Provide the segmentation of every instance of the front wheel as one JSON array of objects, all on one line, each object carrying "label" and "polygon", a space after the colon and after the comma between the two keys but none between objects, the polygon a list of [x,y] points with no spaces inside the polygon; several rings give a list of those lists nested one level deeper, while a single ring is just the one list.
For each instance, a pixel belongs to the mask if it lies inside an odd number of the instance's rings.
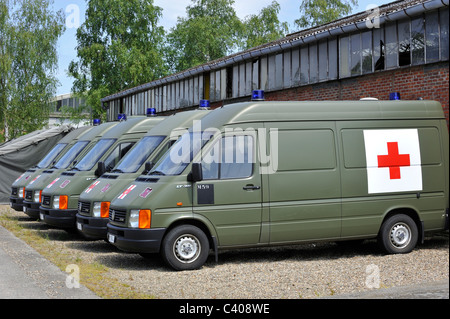
[{"label": "front wheel", "polygon": [[163,240],[161,252],[163,260],[171,267],[177,270],[190,270],[199,269],[207,260],[209,253],[209,242],[207,237],[203,231],[196,226],[188,225],[182,225],[171,230]]},{"label": "front wheel", "polygon": [[418,229],[416,224],[412,218],[403,214],[399,214],[390,217],[384,222],[380,230],[379,238],[378,240],[381,246],[387,253],[394,254],[408,253],[412,251],[416,245],[418,240]]}]

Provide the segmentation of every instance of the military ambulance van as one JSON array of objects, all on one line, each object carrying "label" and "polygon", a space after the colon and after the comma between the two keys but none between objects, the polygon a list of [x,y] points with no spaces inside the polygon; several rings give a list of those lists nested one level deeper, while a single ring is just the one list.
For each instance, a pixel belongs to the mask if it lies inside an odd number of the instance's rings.
[{"label": "military ambulance van", "polygon": [[51,167],[42,171],[42,173],[36,176],[28,183],[24,189],[25,197],[23,203],[23,212],[32,218],[39,219],[40,215],[40,208],[43,189],[62,173],[74,165],[85,156],[90,149],[96,144],[103,134],[116,125],[118,123],[105,123],[100,125],[94,126],[88,131],[84,133],[77,139],[75,144]]},{"label": "military ambulance van", "polygon": [[89,238],[106,239],[107,227],[110,202],[134,180],[145,172],[148,172],[151,167],[170,147],[178,138],[181,134],[185,132],[193,125],[193,121],[199,120],[210,112],[206,110],[194,110],[192,111],[181,112],[169,117],[150,130],[127,154],[110,173],[103,175],[94,182],[80,194],[78,206],[77,223],[77,229]]},{"label": "military ambulance van", "polygon": [[25,196],[25,192],[24,190],[26,185],[40,175],[44,171],[52,167],[64,154],[68,152],[73,145],[77,142],[78,138],[88,131],[92,126],[86,126],[71,131],[59,141],[35,167],[30,168],[23,174],[16,179],[12,185],[12,190],[10,198],[10,206],[17,211],[23,211],[23,200]]},{"label": "military ambulance van", "polygon": [[443,230],[448,220],[449,194],[449,138],[447,125],[441,105],[433,101],[375,101],[267,102],[262,101],[226,105],[202,118],[201,128],[191,128],[188,134],[180,138],[145,177],[140,177],[111,202],[107,236],[110,243],[124,251],[145,254],[159,252],[166,263],[177,270],[197,269],[204,264],[211,248],[216,253],[221,249],[283,245],[321,241],[358,240],[376,238],[387,253],[408,253],[423,239],[425,233]]},{"label": "military ambulance van", "polygon": [[[76,214],[78,210],[78,200],[81,193],[94,181],[104,173],[110,171],[118,162],[134,145],[139,140],[152,128],[164,119],[164,117],[130,117],[128,120],[122,121],[106,132],[84,157],[71,169],[60,174],[60,176],[43,189],[42,196],[42,203],[40,207],[40,219],[50,225],[63,228],[75,228]],[[104,163],[104,170],[99,170],[97,166],[98,161]]]}]

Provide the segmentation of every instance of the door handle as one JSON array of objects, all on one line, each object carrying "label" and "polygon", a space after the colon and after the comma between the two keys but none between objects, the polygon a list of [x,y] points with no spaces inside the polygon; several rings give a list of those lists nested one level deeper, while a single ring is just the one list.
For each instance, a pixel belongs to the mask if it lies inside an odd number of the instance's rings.
[{"label": "door handle", "polygon": [[242,188],[245,190],[258,190],[262,187],[259,186],[249,185],[247,185]]}]

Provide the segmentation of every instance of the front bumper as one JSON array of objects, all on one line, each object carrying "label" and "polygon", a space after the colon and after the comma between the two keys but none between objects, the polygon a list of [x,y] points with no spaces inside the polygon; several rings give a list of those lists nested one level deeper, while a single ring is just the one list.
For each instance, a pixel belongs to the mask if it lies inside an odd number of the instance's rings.
[{"label": "front bumper", "polygon": [[66,210],[52,209],[40,206],[40,219],[46,223],[52,226],[63,228],[74,228],[76,223],[76,219],[77,209],[70,209]]},{"label": "front bumper", "polygon": [[121,250],[126,252],[143,253],[158,253],[160,250],[162,240],[167,228],[141,229],[135,229],[119,227],[107,223],[107,237],[109,242]]},{"label": "front bumper", "polygon": [[107,225],[110,219],[106,218],[102,218],[85,216],[78,214],[76,214],[77,229],[82,232],[85,236],[101,239],[107,239]]},{"label": "front bumper", "polygon": [[10,197],[10,207],[15,210],[20,212],[23,211],[23,198],[15,197]]},{"label": "front bumper", "polygon": [[35,219],[39,219],[40,213],[40,203],[29,202],[24,200],[23,203],[23,212],[30,217]]}]

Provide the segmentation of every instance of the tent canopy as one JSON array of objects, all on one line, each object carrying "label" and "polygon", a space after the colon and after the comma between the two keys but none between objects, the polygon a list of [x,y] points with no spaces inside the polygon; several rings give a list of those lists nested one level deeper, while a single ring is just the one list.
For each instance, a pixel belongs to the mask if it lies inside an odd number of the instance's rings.
[{"label": "tent canopy", "polygon": [[9,203],[9,198],[11,191],[11,186],[18,177],[28,169],[36,165],[58,142],[62,138],[68,133],[74,129],[71,125],[63,125],[47,129],[39,130],[2,144],[0,144],[0,204]]}]

